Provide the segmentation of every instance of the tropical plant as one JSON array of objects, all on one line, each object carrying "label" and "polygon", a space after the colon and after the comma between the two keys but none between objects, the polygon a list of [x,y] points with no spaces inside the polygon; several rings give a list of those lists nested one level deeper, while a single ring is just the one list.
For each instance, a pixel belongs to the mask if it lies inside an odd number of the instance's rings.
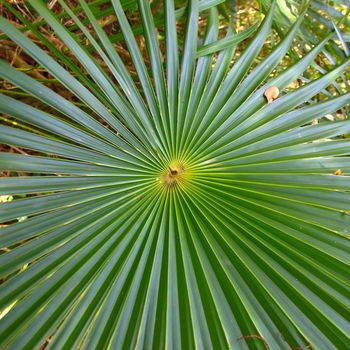
[{"label": "tropical plant", "polygon": [[[312,46],[317,44],[323,37],[325,31],[330,31],[335,30],[336,34],[325,46],[322,51],[322,56],[315,62],[313,62],[312,67],[315,72],[319,72],[323,74],[330,69],[347,60],[350,56],[349,42],[350,20],[350,4],[349,0],[322,1],[318,0],[307,0],[310,4],[306,13],[305,20],[300,27],[295,42],[290,51],[291,58],[296,61]],[[297,9],[306,0],[277,0],[273,21],[273,26],[280,36],[286,35],[289,27],[296,21],[298,16]],[[350,91],[350,86],[348,82],[350,77],[348,71],[348,75],[342,75],[339,82],[332,82],[333,89],[337,90],[339,94]],[[271,6],[272,0],[260,0],[260,7],[263,12],[268,12],[269,7]],[[349,106],[345,106],[342,110],[342,117],[350,118],[350,113]],[[305,72],[301,78],[302,81],[310,82],[310,72]],[[330,96],[332,88],[323,91],[323,94]],[[320,96],[316,96],[313,100],[319,100]],[[335,114],[332,118],[338,118]],[[338,42],[342,48],[340,50]]]},{"label": "tropical plant", "polygon": [[[335,81],[349,64],[348,60],[317,79],[291,91],[284,90],[307,69],[334,34],[329,34],[303,57],[273,78],[267,79],[289,49],[305,13],[305,8],[282,41],[258,64],[255,60],[270,32],[275,2],[252,40],[231,66],[236,44],[250,33],[232,34],[230,29],[224,39],[219,39],[217,0],[189,1],[183,47],[177,44],[176,18],[173,0],[165,0],[165,61],[148,2],[140,0],[138,4],[148,56],[146,64],[119,0],[111,1],[137,74],[134,80],[85,0],[79,0],[89,22],[85,26],[63,0],[57,0],[96,50],[91,52],[82,46],[79,38],[66,29],[41,0],[28,0],[31,5],[79,60],[82,66],[75,65],[36,32],[48,49],[44,50],[4,19],[0,19],[0,29],[77,97],[73,101],[68,100],[38,81],[1,60],[0,75],[48,107],[45,111],[4,94],[0,96],[0,111],[15,119],[17,126],[0,125],[0,139],[2,143],[28,150],[28,155],[2,152],[0,166],[14,175],[0,180],[1,193],[14,198],[1,204],[0,221],[6,224],[0,231],[0,245],[4,248],[0,260],[1,348],[20,349],[50,348],[55,349],[265,349],[349,349],[350,305],[349,233],[350,221],[349,140],[340,136],[350,131],[350,121],[338,121],[312,125],[312,121],[349,103],[350,93],[331,97],[322,102],[300,108],[303,103]],[[203,45],[198,47],[198,16],[204,8],[209,12]],[[282,95],[269,104],[263,94],[268,87],[277,87]],[[95,60],[98,53],[112,75],[107,74]]]}]

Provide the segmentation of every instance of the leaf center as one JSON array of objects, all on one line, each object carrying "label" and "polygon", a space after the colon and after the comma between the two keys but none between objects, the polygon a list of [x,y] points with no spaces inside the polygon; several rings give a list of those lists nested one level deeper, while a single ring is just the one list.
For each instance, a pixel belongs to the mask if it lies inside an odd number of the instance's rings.
[{"label": "leaf center", "polygon": [[183,163],[177,162],[173,162],[175,163],[170,164],[167,169],[163,172],[162,173],[160,178],[160,182],[164,187],[169,188],[173,188],[183,184],[185,182],[187,175],[186,169]]}]

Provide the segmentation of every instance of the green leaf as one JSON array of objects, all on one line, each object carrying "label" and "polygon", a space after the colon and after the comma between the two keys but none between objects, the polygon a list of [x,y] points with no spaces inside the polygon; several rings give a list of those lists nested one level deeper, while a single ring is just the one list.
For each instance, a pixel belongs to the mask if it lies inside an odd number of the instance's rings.
[{"label": "green leaf", "polygon": [[243,31],[226,38],[220,40],[214,43],[209,44],[205,45],[202,46],[197,49],[197,57],[206,55],[211,54],[216,52],[227,48],[231,46],[239,44],[242,41],[246,39],[257,29],[259,23],[255,23],[255,24],[251,26],[247,29]]},{"label": "green leaf", "polygon": [[[0,126],[0,143],[10,146],[0,153],[0,168],[5,176],[0,179],[0,195],[13,198],[0,204],[0,316],[0,347],[6,349],[225,349],[346,349],[349,343],[350,313],[350,171],[349,140],[342,135],[350,133],[350,122],[346,120],[331,121],[323,117],[350,104],[350,93],[343,92],[341,80],[349,66],[349,59],[327,71],[317,67],[321,76],[293,89],[285,89],[311,67],[335,35],[331,32],[302,57],[282,71],[276,68],[289,50],[303,23],[304,7],[286,35],[269,55],[259,54],[270,32],[277,1],[273,3],[262,24],[237,34],[230,26],[221,40],[221,20],[215,6],[222,1],[189,1],[185,9],[175,9],[174,1],[165,1],[164,18],[152,15],[150,4],[139,0],[137,13],[142,23],[135,25],[122,1],[112,0],[107,12],[116,17],[136,72],[136,80],[117,52],[114,41],[99,24],[98,2],[79,1],[78,9],[71,9],[68,2],[57,0],[57,7],[73,20],[75,30],[65,27],[44,1],[30,0],[29,4],[43,17],[43,23],[52,28],[83,66],[64,63],[71,58],[47,45],[51,52],[44,51],[38,41],[47,46],[45,36],[38,35],[35,43],[4,19],[0,19],[0,29],[74,95],[70,100],[4,61],[0,61],[0,76],[17,86],[19,94],[0,94],[0,109],[7,123]],[[336,81],[340,94],[325,93],[321,101],[304,104]],[[263,93],[272,85],[280,89],[280,97],[268,104]],[[256,30],[255,37],[235,55],[235,45]],[[88,39],[94,51],[89,51],[79,41],[84,37]],[[27,21],[26,28],[35,34],[41,31]],[[183,46],[177,29],[184,28]],[[177,21],[183,15],[185,25]]]}]

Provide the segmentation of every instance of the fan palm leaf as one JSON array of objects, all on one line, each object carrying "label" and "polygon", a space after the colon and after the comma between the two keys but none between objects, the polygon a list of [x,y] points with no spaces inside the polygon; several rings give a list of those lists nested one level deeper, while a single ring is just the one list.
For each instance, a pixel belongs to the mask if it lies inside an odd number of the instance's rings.
[{"label": "fan palm leaf", "polygon": [[[66,57],[56,50],[50,55],[4,19],[0,18],[0,29],[72,93],[80,104],[67,100],[42,83],[1,60],[0,75],[49,108],[41,109],[6,95],[0,95],[0,111],[28,128],[0,125],[0,139],[2,143],[31,150],[30,155],[1,152],[0,167],[18,176],[3,177],[0,182],[0,192],[15,198],[1,204],[0,221],[5,224],[0,231],[0,244],[4,251],[0,258],[2,285],[0,292],[0,345],[10,349],[34,349],[43,346],[54,349],[165,349],[291,349],[311,347],[318,349],[345,349],[349,346],[350,308],[350,228],[349,141],[340,136],[350,132],[349,120],[312,125],[313,121],[350,103],[350,94],[346,93],[308,106],[300,106],[334,82],[349,65],[349,60],[304,86],[284,94],[284,89],[308,68],[332,37],[332,32],[291,66],[272,79],[268,78],[289,49],[303,19],[306,7],[279,45],[258,64],[254,63],[271,29],[275,2],[246,49],[231,67],[236,43],[255,32],[255,27],[237,35],[228,30],[226,38],[219,39],[218,1],[189,1],[184,46],[179,46],[177,38],[177,17],[173,1],[165,0],[165,47],[163,51],[148,1],[138,1],[148,59],[144,59],[120,0],[111,1],[137,76],[136,81],[96,19],[96,14],[85,0],[79,1],[88,21],[83,23],[63,0],[58,1],[106,65],[110,75],[101,68],[94,54],[82,46],[75,34],[65,28],[42,1],[28,0],[31,5],[79,60],[82,66],[64,64]],[[206,33],[199,47],[198,18],[203,9],[209,10]],[[282,96],[268,104],[264,94],[268,87],[278,87]]]},{"label": "fan palm leaf", "polygon": [[[348,46],[349,38],[347,34],[350,28],[349,13],[348,9],[349,5],[349,1],[338,0],[331,2],[325,2],[317,0],[309,0],[310,5],[305,16],[305,22],[300,26],[298,35],[296,38],[296,43],[290,51],[292,59],[298,60],[300,55],[306,52],[308,47],[317,44],[324,34],[325,30],[330,31],[335,30],[336,34],[327,44],[322,50],[324,57],[320,59],[312,64],[313,71],[305,72],[301,79],[302,81],[310,82],[310,75],[320,73],[324,74],[329,68],[337,65],[350,57],[350,51]],[[298,19],[297,9],[303,1],[298,0],[292,1],[278,0],[273,22],[273,26],[282,37],[287,33],[289,26]],[[348,73],[348,69],[346,74],[341,74],[341,80],[333,82],[333,89],[339,94],[350,91]],[[260,0],[260,7],[262,11],[267,12],[272,2],[271,0]],[[348,118],[349,114],[349,107],[342,108],[343,115]],[[328,88],[321,92],[327,96],[332,96]],[[321,97],[317,96],[318,100]]]}]

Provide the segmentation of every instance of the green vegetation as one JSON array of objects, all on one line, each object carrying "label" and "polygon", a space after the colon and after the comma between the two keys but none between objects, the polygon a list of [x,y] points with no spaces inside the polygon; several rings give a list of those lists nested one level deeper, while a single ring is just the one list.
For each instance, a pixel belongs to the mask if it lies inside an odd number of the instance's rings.
[{"label": "green vegetation", "polygon": [[[313,32],[309,20],[310,3],[293,2],[294,18],[283,27],[280,23],[281,1],[263,1],[264,18],[257,11],[252,26],[243,26],[238,10],[218,0],[191,0],[188,4],[166,0],[162,2],[103,0],[78,0],[79,7],[71,8],[68,0],[53,1],[27,0],[25,14],[9,2],[2,5],[7,12],[0,20],[2,47],[19,48],[10,59],[0,60],[0,75],[7,84],[0,95],[0,143],[4,144],[0,157],[0,224],[0,349],[13,349],[314,349],[349,349],[350,305],[350,174],[348,105],[350,101],[347,36],[343,33],[347,20],[339,17],[334,29],[307,41],[302,35]],[[342,4],[332,7],[340,13]]]}]

